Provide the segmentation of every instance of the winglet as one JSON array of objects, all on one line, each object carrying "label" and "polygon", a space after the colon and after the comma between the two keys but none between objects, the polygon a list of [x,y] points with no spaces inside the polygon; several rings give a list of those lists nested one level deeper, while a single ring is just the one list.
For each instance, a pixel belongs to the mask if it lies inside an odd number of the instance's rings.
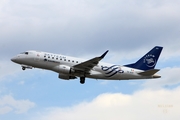
[{"label": "winglet", "polygon": [[100,56],[101,59],[103,59],[108,52],[109,51],[108,49],[105,53]]}]

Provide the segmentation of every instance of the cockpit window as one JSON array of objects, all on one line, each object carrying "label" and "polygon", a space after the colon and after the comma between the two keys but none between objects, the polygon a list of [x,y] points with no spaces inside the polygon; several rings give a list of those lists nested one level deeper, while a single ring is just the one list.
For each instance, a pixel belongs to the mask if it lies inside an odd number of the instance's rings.
[{"label": "cockpit window", "polygon": [[24,52],[20,54],[24,54],[28,55],[28,52]]}]

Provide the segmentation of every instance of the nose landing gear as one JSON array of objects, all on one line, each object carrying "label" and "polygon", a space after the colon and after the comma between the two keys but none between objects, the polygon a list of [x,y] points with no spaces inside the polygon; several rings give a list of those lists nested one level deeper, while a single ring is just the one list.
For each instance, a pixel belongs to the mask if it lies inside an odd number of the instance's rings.
[{"label": "nose landing gear", "polygon": [[83,84],[85,83],[85,77],[80,77],[80,83]]},{"label": "nose landing gear", "polygon": [[27,68],[23,67],[22,66],[22,70],[25,70]]},{"label": "nose landing gear", "polygon": [[22,66],[22,70],[30,69],[34,68],[32,66],[28,66],[22,65],[21,68]]}]

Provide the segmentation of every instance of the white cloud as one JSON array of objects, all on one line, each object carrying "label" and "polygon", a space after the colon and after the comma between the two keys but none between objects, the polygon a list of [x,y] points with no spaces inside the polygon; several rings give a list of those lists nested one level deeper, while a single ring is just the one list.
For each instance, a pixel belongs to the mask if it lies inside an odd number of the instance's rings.
[{"label": "white cloud", "polygon": [[92,101],[88,102],[83,102],[79,104],[70,107],[62,108],[51,108],[47,109],[47,111],[41,114],[42,115],[37,118],[39,120],[57,120],[61,119],[68,120],[101,120],[99,119],[108,120],[112,119],[115,120],[120,120],[118,119],[129,120],[135,119],[142,120],[150,120],[155,119],[162,120],[166,119],[168,120],[172,119],[175,120],[179,120],[180,118],[179,113],[180,102],[179,104],[180,98],[180,97],[177,96],[180,94],[180,87],[177,88],[172,90],[168,90],[162,89],[153,91],[151,90],[144,90],[138,91],[131,95],[128,95],[120,93],[108,93],[102,94],[93,99]]},{"label": "white cloud", "polygon": [[28,100],[16,100],[10,95],[6,95],[2,97],[0,97],[0,114],[3,114],[13,111],[18,114],[24,113],[27,112],[27,111],[35,106],[35,103],[32,102]]},{"label": "white cloud", "polygon": [[[172,56],[180,57],[179,36],[180,26],[179,1],[175,0],[168,1],[160,0],[137,1],[131,0],[113,0],[110,2],[107,0],[93,0],[89,1],[69,0],[46,0],[48,1],[38,0],[27,1],[19,0],[0,0],[0,34],[1,38],[0,45],[1,50],[0,75],[0,81],[4,79],[9,79],[9,75],[13,75],[21,70],[20,67],[12,63],[6,61],[18,53],[26,50],[33,49],[72,55],[75,56],[95,56],[91,54],[99,55],[100,54],[109,48],[110,52],[107,56],[108,62],[123,63],[142,56],[149,50],[156,45],[162,45],[164,49],[160,58],[170,60]],[[176,107],[179,107],[174,99],[168,103],[166,97],[158,98],[164,93],[160,93],[162,85],[175,85],[179,83],[178,76],[180,68],[166,68],[159,72],[163,78],[159,79],[147,81],[143,86],[150,88],[159,88],[159,90],[155,91],[142,90],[132,95],[125,95],[120,93],[114,94],[102,94],[90,102],[86,102],[67,108],[52,108],[42,119],[59,118],[67,118],[71,117],[82,119],[86,118],[89,119],[93,118],[98,119],[135,119],[149,117],[157,117],[161,119],[172,116],[176,117]],[[1,103],[6,97],[7,101],[0,106],[0,113],[3,114],[13,111],[17,113],[21,113],[30,109],[33,105],[29,100],[16,100],[10,96],[5,96],[0,99]],[[162,113],[162,109],[156,106],[160,104],[172,104],[174,108],[168,108],[168,114]],[[161,90],[165,91],[164,95],[168,95],[168,98],[176,96],[172,93],[177,90]],[[152,95],[153,99],[147,100],[148,96],[145,95]],[[24,84],[24,79],[17,82],[20,84]],[[101,84],[107,84],[107,82],[101,82]],[[138,100],[137,96],[143,98]],[[156,99],[161,102],[157,104]],[[160,117],[160,115],[166,117]]]},{"label": "white cloud", "polygon": [[8,113],[13,110],[11,107],[7,106],[2,106],[4,107],[0,107],[0,114],[4,114]]},{"label": "white cloud", "polygon": [[[109,49],[123,55],[124,51],[130,52],[150,48],[156,45],[162,45],[166,47],[167,51],[171,55],[178,54],[173,51],[179,51],[178,42],[179,44],[179,26],[180,16],[178,12],[180,9],[178,5],[179,1],[159,1],[151,0],[147,1],[119,0],[121,1],[113,0],[110,2],[106,0],[102,1],[101,0],[95,1],[62,0],[60,1],[54,0],[45,2],[41,0],[31,1],[25,2],[21,0],[14,1],[10,0],[6,1],[2,0],[1,5],[0,14],[3,19],[0,22],[2,26],[0,28],[2,32],[0,34],[2,37],[0,46],[3,50],[0,51],[3,56],[5,50],[9,54],[19,52],[28,49],[36,49],[52,51],[60,51],[63,53],[69,53],[79,55],[90,53],[95,53]],[[67,50],[67,47],[72,48]],[[20,45],[22,47],[16,47]]]}]

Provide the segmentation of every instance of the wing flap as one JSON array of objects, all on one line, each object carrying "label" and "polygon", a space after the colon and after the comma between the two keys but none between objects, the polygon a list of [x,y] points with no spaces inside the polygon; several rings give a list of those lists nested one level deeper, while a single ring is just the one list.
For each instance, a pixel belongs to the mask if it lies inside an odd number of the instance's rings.
[{"label": "wing flap", "polygon": [[143,72],[137,73],[144,76],[149,76],[153,75],[159,71],[161,69],[150,69],[152,70],[148,70]]}]

